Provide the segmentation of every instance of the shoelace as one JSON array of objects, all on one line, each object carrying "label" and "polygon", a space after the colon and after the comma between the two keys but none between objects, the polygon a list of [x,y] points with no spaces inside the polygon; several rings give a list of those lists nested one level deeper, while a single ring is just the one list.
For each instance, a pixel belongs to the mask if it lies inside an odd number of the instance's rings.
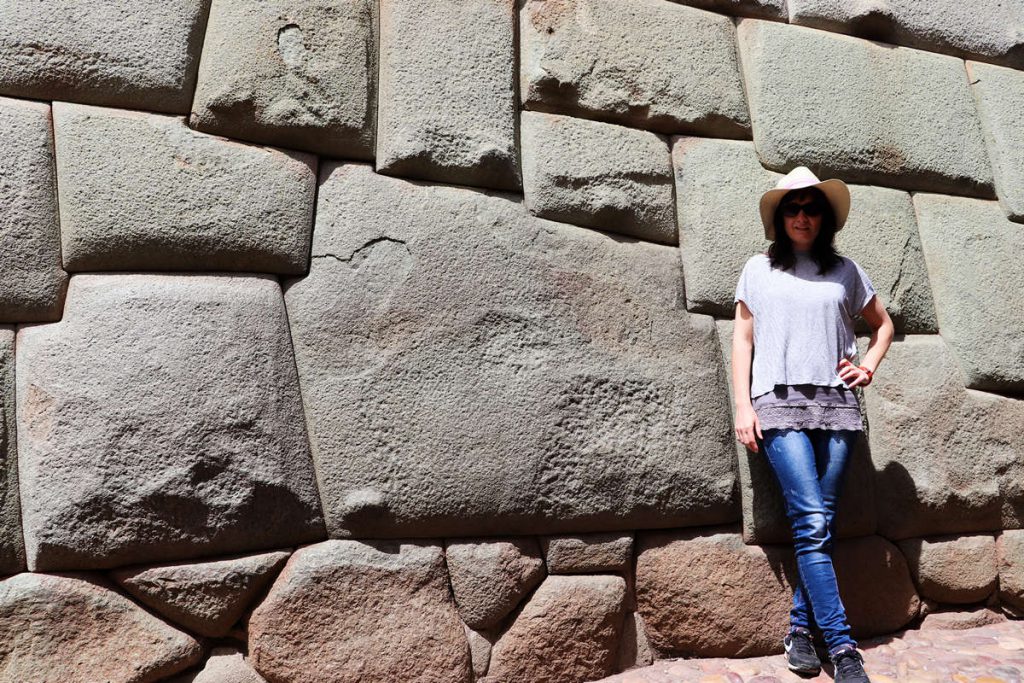
[{"label": "shoelace", "polygon": [[862,665],[863,661],[861,656],[858,652],[851,650],[851,651],[839,653],[834,662],[836,671],[844,675],[863,674],[863,669]]}]

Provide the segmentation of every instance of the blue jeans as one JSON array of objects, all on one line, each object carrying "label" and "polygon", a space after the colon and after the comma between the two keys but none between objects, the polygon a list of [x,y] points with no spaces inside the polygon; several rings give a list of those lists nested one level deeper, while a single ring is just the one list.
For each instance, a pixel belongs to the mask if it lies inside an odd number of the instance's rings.
[{"label": "blue jeans", "polygon": [[832,542],[837,499],[851,450],[858,435],[857,431],[812,429],[766,429],[762,431],[764,450],[781,486],[793,533],[798,572],[798,584],[795,590],[790,618],[791,626],[809,629],[813,620],[821,630],[830,652],[847,645],[857,646],[851,637],[844,607],[840,598],[832,560]]}]

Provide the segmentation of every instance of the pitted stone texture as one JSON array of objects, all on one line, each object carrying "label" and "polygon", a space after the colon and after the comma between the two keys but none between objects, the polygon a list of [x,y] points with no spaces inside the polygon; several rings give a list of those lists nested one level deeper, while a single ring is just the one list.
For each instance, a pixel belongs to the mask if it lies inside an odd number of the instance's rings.
[{"label": "pitted stone texture", "polygon": [[[781,651],[781,635],[786,629],[797,572],[791,546],[746,546],[737,532],[704,530],[696,532],[662,532],[640,535],[636,582],[638,610],[644,619],[650,644],[661,653],[700,656],[751,656]],[[918,614],[919,602],[904,560],[895,546],[877,535],[837,541],[834,552],[834,563],[840,590],[855,637],[892,632],[907,624]]]},{"label": "pitted stone texture", "polygon": [[1014,284],[1024,282],[1024,231],[1020,224],[1009,221],[997,203],[938,195],[916,194],[914,198],[922,244],[934,294],[940,330],[966,374],[967,386],[974,389],[1024,393],[1024,288]]},{"label": "pitted stone texture", "polygon": [[217,638],[227,635],[254,598],[263,592],[288,557],[288,551],[223,559],[210,562],[168,564],[124,569],[113,572],[113,579],[129,593],[164,617],[201,635]]},{"label": "pitted stone texture", "polygon": [[1005,603],[1018,610],[1024,610],[1024,530],[1006,530],[999,535],[996,542],[998,569],[999,598],[1001,602]]},{"label": "pitted stone texture", "polygon": [[9,327],[0,327],[0,576],[16,573],[26,568],[21,522],[17,463],[15,404],[15,330]]},{"label": "pitted stone texture", "polygon": [[924,617],[919,627],[922,631],[931,630],[966,630],[1004,622],[1008,619],[1000,612],[990,607],[982,606],[970,608],[956,607],[952,609],[931,612]]},{"label": "pitted stone texture", "polygon": [[631,567],[633,551],[633,535],[629,533],[598,533],[600,534],[571,535],[548,537],[542,539],[542,546],[548,571],[555,574],[588,573],[604,571],[623,572]]},{"label": "pitted stone texture", "polygon": [[68,278],[61,267],[60,236],[51,114],[49,105],[0,97],[0,139],[4,152],[0,157],[0,254],[0,322],[35,322],[56,320],[60,318]]},{"label": "pitted stone texture", "polygon": [[361,0],[298,2],[291,0],[253,2],[246,0],[213,0],[207,29],[190,124],[201,131],[337,157],[372,159],[376,111],[376,2]]},{"label": "pitted stone texture", "polygon": [[441,546],[421,543],[329,541],[296,550],[265,600],[253,613],[249,622],[249,654],[254,668],[270,681],[286,680],[292,683],[362,683],[368,681],[406,681],[410,683],[470,683],[470,658],[465,634],[449,592]]},{"label": "pitted stone texture", "polygon": [[[1024,401],[963,389],[964,376],[942,338],[935,335],[909,336],[892,344],[880,371],[865,394],[868,420],[871,426],[871,455],[876,472],[879,533],[894,539],[1021,527],[1024,520],[1024,464],[1020,463],[1024,437],[1019,427],[1024,421]],[[951,230],[948,239],[957,239]]]},{"label": "pitted stone texture", "polygon": [[202,648],[194,639],[157,619],[124,597],[83,575],[62,575],[20,574],[0,582],[0,678],[5,681],[24,683],[95,683],[99,681],[115,681],[127,683],[151,683],[187,668],[201,660]]},{"label": "pitted stone texture", "polygon": [[790,22],[831,31],[853,34],[876,40],[990,62],[999,63],[1019,69],[1024,68],[1024,34],[1019,30],[1024,23],[1024,5],[1014,2],[965,3],[960,0],[930,0],[923,2],[916,0],[787,0]]},{"label": "pitted stone texture", "polygon": [[55,102],[54,110],[63,258],[67,270],[227,270],[296,274],[306,271],[316,183],[316,158],[309,155],[243,144],[191,131],[180,118]]},{"label": "pitted stone texture", "polygon": [[764,166],[782,173],[813,159],[813,170],[820,178],[840,177],[848,182],[884,185],[898,188],[993,197],[993,177],[963,62],[955,58],[877,43],[776,22],[742,19],[738,28],[738,38],[757,151]]},{"label": "pitted stone texture", "polygon": [[[749,451],[736,439],[740,499],[742,512],[742,537],[747,544],[792,543],[791,527],[786,515],[784,499],[776,476],[763,451],[756,453]],[[845,538],[875,534],[877,523],[874,486],[874,471],[869,452],[869,444],[865,438],[858,438],[847,466],[847,473],[841,490],[836,522],[836,538]],[[717,320],[716,324],[729,383],[731,415],[736,411],[731,378],[731,362],[734,320]],[[861,408],[864,413],[863,392],[855,388]]]},{"label": "pitted stone texture", "polygon": [[546,218],[629,235],[657,242],[673,244],[677,242],[672,173],[669,150],[664,138],[653,133],[594,121],[534,112],[522,112],[522,149],[525,204],[533,214]]},{"label": "pitted stone texture", "polygon": [[785,21],[787,20],[786,0],[672,0],[678,3],[702,9],[724,13],[729,15]]},{"label": "pitted stone texture", "polygon": [[492,649],[491,664],[488,674],[480,683],[517,683],[524,681],[543,683],[591,681],[611,674],[615,663],[616,650],[622,634],[626,588],[624,579],[618,576],[595,575],[591,576],[549,576],[533,595]]},{"label": "pitted stone texture", "polygon": [[474,679],[475,680],[486,675],[489,665],[492,648],[493,644],[492,640],[493,636],[474,630],[469,627],[464,625],[464,631],[468,641]]},{"label": "pitted stone texture", "polygon": [[268,276],[134,275],[77,275],[71,281],[64,317],[60,323],[21,328],[17,338],[18,436],[23,519],[29,569],[106,568],[133,563],[156,562],[287,546],[323,538],[324,530],[279,284]]},{"label": "pitted stone texture", "polygon": [[995,591],[998,570],[994,535],[980,534],[903,540],[898,544],[910,566],[911,574],[922,596],[941,603],[969,604],[983,602]]},{"label": "pitted stone texture", "polygon": [[246,660],[242,652],[230,647],[219,647],[213,649],[209,658],[201,671],[188,674],[173,679],[168,683],[267,683],[265,679],[256,672]]},{"label": "pitted stone texture", "polygon": [[975,97],[988,151],[993,168],[995,188],[1001,206],[1011,220],[1024,223],[1024,72],[977,62],[968,62],[966,67]]},{"label": "pitted stone texture", "polygon": [[442,182],[510,190],[521,188],[516,136],[514,0],[423,0],[413,3],[402,0],[380,0],[380,55],[376,168],[383,173]]},{"label": "pitted stone texture", "polygon": [[143,0],[127,3],[112,0],[48,2],[32,0],[7,0],[0,5],[0,94],[43,100],[61,99],[102,105],[187,114],[192,96],[209,0],[185,0],[170,3],[160,0]]},{"label": "pitted stone texture", "polygon": [[462,620],[473,629],[486,629],[496,626],[519,604],[520,600],[543,580],[545,573],[543,560],[536,540],[531,537],[502,539],[464,539],[446,544],[446,559],[454,596]]},{"label": "pitted stone texture", "polygon": [[367,165],[331,165],[323,170],[310,276],[287,284],[286,299],[324,504],[331,535],[445,536],[570,533],[719,523],[738,520],[725,386],[712,320],[681,309],[679,261],[675,248],[615,239],[600,233],[531,217],[520,202],[463,188],[428,186],[374,174]]},{"label": "pitted stone texture", "polygon": [[718,137],[742,138],[750,136],[750,123],[740,78],[735,45],[735,29],[730,18],[658,0],[633,0],[625,3],[612,0],[526,0],[519,14],[522,45],[520,91],[526,109],[604,120],[665,133],[691,132]]}]

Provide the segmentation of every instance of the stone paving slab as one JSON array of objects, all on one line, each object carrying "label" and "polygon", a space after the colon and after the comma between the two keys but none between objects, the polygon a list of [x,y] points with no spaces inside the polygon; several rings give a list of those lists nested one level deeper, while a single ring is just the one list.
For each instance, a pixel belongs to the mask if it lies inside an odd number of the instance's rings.
[{"label": "stone paving slab", "polygon": [[[1024,621],[1009,621],[965,630],[909,630],[896,635],[860,642],[865,659],[865,669],[873,683],[893,683],[899,681],[918,683],[1009,683],[1024,680]],[[603,679],[602,683],[823,683],[833,680],[831,665],[816,677],[803,677],[787,671],[783,655],[746,659],[677,659],[660,661],[649,667],[637,669]]]}]

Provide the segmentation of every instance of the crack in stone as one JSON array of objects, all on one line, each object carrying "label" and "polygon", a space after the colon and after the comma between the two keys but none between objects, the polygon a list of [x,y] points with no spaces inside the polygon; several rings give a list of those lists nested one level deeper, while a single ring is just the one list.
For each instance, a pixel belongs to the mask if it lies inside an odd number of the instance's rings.
[{"label": "crack in stone", "polygon": [[367,252],[377,245],[386,242],[403,245],[408,250],[405,241],[388,237],[377,237],[366,242],[354,250],[347,256],[342,256],[332,253],[314,254],[310,257],[314,259],[321,258],[330,258],[343,263],[348,263],[354,267],[358,267],[368,256]]}]

